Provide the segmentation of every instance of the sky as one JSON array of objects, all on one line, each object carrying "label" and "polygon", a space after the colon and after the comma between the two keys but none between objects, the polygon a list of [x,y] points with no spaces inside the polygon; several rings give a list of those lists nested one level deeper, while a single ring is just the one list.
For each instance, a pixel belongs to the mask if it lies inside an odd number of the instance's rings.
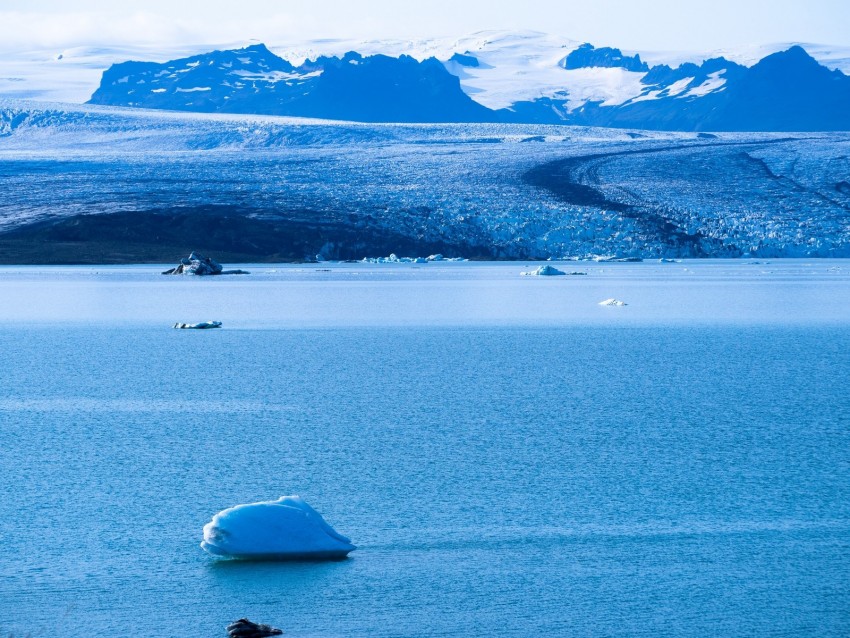
[{"label": "sky", "polygon": [[277,0],[0,0],[0,50],[13,51],[80,46],[218,44],[259,40],[274,46],[325,38],[366,39],[401,39],[460,36],[488,29],[535,30],[628,50],[705,51],[756,44],[796,41],[850,46],[850,0],[419,0],[411,4],[398,0],[320,0],[316,2]]}]

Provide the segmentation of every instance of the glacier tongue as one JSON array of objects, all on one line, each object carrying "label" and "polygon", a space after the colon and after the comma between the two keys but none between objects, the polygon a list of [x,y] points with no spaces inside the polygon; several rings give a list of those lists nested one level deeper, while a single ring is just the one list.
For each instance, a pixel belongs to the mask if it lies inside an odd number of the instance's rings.
[{"label": "glacier tongue", "polygon": [[0,164],[5,178],[0,206],[3,258],[14,263],[43,263],[46,246],[71,250],[83,237],[88,244],[62,259],[115,259],[115,246],[140,248],[128,261],[172,262],[181,255],[161,247],[188,245],[230,261],[313,260],[318,253],[330,261],[389,255],[505,259],[537,259],[615,255],[624,258],[734,257],[748,254],[755,258],[850,256],[850,236],[845,222],[850,199],[847,181],[850,134],[687,134],[560,126],[493,124],[400,125],[333,122],[280,117],[182,113],[108,107],[58,105],[0,99]]}]

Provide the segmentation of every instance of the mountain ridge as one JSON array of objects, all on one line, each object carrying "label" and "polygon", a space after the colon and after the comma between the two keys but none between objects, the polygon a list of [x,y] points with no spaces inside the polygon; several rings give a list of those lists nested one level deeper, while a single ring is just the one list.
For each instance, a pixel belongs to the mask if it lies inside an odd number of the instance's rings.
[{"label": "mountain ridge", "polygon": [[420,60],[408,55],[366,55],[352,50],[340,56],[318,56],[296,65],[259,44],[235,50],[216,51],[166,62],[123,62],[108,68],[89,103],[186,111],[283,115],[372,122],[496,122],[570,124],[680,131],[801,131],[850,130],[850,78],[838,70],[827,70],[798,45],[770,55],[749,68],[721,57],[672,67],[663,64],[651,66],[637,55],[625,55],[618,49],[584,44],[571,48],[566,45],[547,59],[534,61],[539,73],[528,80],[515,66],[517,42],[494,44],[485,40],[476,51],[470,48],[439,61],[434,55]]}]

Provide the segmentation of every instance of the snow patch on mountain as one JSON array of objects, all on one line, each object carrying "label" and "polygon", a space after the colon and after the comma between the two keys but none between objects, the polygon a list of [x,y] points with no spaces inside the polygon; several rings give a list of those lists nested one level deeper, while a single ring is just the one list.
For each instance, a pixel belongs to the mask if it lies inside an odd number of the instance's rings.
[{"label": "snow patch on mountain", "polygon": [[681,97],[701,97],[721,89],[727,81],[721,76],[726,72],[722,70],[710,74],[708,79],[698,86],[691,89]]},{"label": "snow patch on mountain", "polygon": [[567,99],[568,111],[572,112],[590,102],[596,102],[604,106],[616,106],[624,103],[631,99],[640,95],[647,88],[641,83],[644,73],[633,72],[620,68],[585,68],[563,72],[567,78],[565,83],[569,88]]},{"label": "snow patch on mountain", "polygon": [[601,79],[591,78],[592,73],[567,71],[559,65],[568,54],[579,47],[579,42],[543,33],[525,32],[484,31],[461,39],[437,41],[415,53],[410,52],[415,58],[429,52],[439,59],[449,61],[456,53],[475,60],[474,65],[461,66],[456,62],[447,64],[448,70],[459,77],[462,89],[479,103],[493,110],[508,108],[516,103],[547,97],[562,97],[566,90],[591,96],[595,99],[606,100],[617,99],[616,90],[611,90],[613,78]]}]

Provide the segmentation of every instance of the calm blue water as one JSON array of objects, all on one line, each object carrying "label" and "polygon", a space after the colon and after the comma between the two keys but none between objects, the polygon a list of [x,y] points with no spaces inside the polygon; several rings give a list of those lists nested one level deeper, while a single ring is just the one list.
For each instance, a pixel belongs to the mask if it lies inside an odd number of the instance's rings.
[{"label": "calm blue water", "polygon": [[[398,268],[260,271],[240,281],[164,281],[145,269],[0,269],[0,459],[0,636],[223,636],[226,623],[242,616],[280,626],[291,636],[628,636],[849,635],[850,618],[850,265],[831,262],[760,269],[714,262],[668,270],[640,265],[594,270],[580,280],[528,281],[515,266],[460,266],[424,272]],[[221,563],[199,549],[202,525],[228,505],[300,493],[359,548],[348,561],[325,564]],[[171,322],[229,317],[220,332],[175,331]],[[595,302],[610,296],[628,297],[625,309],[599,308]],[[355,271],[369,283],[341,285]],[[479,302],[502,294],[512,303]]]}]

